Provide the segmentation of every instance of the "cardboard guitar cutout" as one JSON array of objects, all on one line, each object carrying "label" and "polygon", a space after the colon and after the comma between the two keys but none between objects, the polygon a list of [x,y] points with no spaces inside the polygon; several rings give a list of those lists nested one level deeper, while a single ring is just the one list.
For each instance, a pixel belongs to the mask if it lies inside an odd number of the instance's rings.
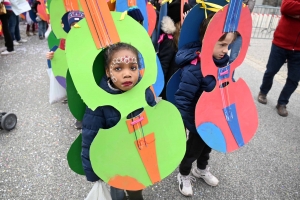
[{"label": "cardboard guitar cutout", "polygon": [[[64,61],[62,51],[65,50],[67,62],[66,78],[68,98],[75,105],[68,105],[72,108],[79,104],[83,107],[87,106],[92,109],[106,105],[110,105],[117,109],[121,114],[121,119],[115,127],[104,131],[109,135],[114,135],[114,137],[103,137],[102,133],[104,130],[100,130],[90,148],[91,161],[94,171],[100,176],[108,177],[111,173],[116,178],[110,179],[105,179],[110,185],[121,188],[132,190],[145,187],[161,180],[172,172],[177,167],[183,156],[185,151],[185,130],[178,110],[170,103],[162,101],[155,107],[148,106],[145,97],[145,90],[156,81],[157,74],[156,57],[155,52],[147,32],[142,26],[129,17],[120,22],[121,13],[114,12],[109,13],[102,1],[80,1],[80,7],[85,13],[86,18],[77,23],[76,28],[71,29],[66,38],[66,46],[61,45],[63,39],[65,39],[62,27],[58,27],[56,21],[52,22],[57,25],[53,30],[58,39],[61,39],[59,47],[55,52],[60,52],[56,61],[58,63]],[[104,71],[103,49],[107,46],[120,41],[129,43],[135,46],[142,55],[144,62],[145,69],[143,78],[134,88],[129,91],[119,95],[111,95],[101,89],[98,85]],[[130,169],[126,172],[124,179],[124,170],[120,166],[118,171],[113,167],[111,171],[102,170],[108,166],[114,166],[114,161],[106,156],[108,154],[119,155],[118,148],[110,149],[99,147],[96,143],[103,140],[110,142],[116,138],[126,141],[125,146],[133,150],[133,152],[127,152],[123,150],[124,156],[128,156],[132,159],[132,163],[139,167],[140,173],[136,174],[137,169]],[[80,154],[81,150],[81,136],[80,134],[72,145],[68,153],[68,161],[70,168],[79,174],[83,174]],[[126,116],[139,108],[143,108],[144,112],[133,119],[134,121],[127,121]],[[75,112],[71,111],[75,117],[81,121],[83,114],[83,108]],[[139,132],[145,131],[143,137],[136,138],[132,132],[133,128]],[[54,6],[52,5],[58,5],[58,2],[52,1],[50,5],[51,22]],[[61,12],[56,12],[57,15],[54,19],[60,20],[65,11],[61,8]],[[104,25],[110,34],[108,35],[100,31]],[[98,166],[99,160],[105,160],[106,166]],[[83,101],[76,103],[72,100],[73,96],[77,101],[79,98]],[[139,184],[128,185],[128,180]],[[103,19],[96,16],[100,14],[103,14]],[[164,126],[158,126],[158,123],[163,123]],[[128,169],[128,165],[124,165],[124,169]],[[78,38],[83,40],[78,44]],[[63,73],[60,68],[57,73]],[[144,140],[146,146],[141,146]],[[136,102],[134,105],[127,102]],[[171,118],[165,115],[172,114]],[[62,3],[59,4],[64,6],[66,2]],[[92,8],[92,4],[98,5]],[[166,147],[170,151],[165,151]],[[86,90],[87,87],[92,90]],[[130,31],[127,27],[131,27]],[[138,122],[135,121],[138,117]]]},{"label": "cardboard guitar cutout", "polygon": [[[114,25],[117,31],[120,41],[131,44],[137,48],[143,57],[145,68],[143,77],[139,83],[129,91],[120,94],[114,95],[109,94],[100,88],[94,77],[93,64],[96,57],[104,50],[106,42],[105,40],[100,41],[99,37],[108,38],[112,35],[98,34],[98,39],[94,33],[95,25],[91,23],[92,15],[85,12],[86,18],[77,23],[80,28],[73,29],[69,32],[66,44],[66,55],[70,74],[75,87],[83,101],[87,106],[93,110],[100,106],[111,105],[121,113],[121,119],[117,125],[110,129],[101,129],[95,138],[90,148],[90,157],[93,169],[99,177],[108,177],[114,175],[113,179],[104,178],[103,180],[115,187],[133,190],[144,188],[161,180],[171,173],[177,167],[183,156],[185,151],[185,131],[180,114],[174,106],[166,101],[162,101],[152,108],[147,103],[145,97],[145,90],[156,81],[157,73],[157,67],[154,65],[156,58],[155,52],[147,32],[139,23],[128,17],[121,21],[119,20],[122,13],[115,12],[111,12],[109,16],[104,14],[106,21],[112,16],[113,22],[110,26]],[[107,154],[114,154],[119,155],[119,148],[110,148],[109,152],[107,148],[101,147],[96,143],[104,140],[111,144],[117,138],[124,141],[124,145],[132,151],[126,151],[122,150],[124,157],[129,156],[139,169],[129,167],[130,162],[124,163],[125,165],[116,170],[112,156],[108,157]],[[140,108],[144,109],[143,115],[141,114],[135,117],[134,121],[129,122],[126,118],[128,114]],[[145,134],[137,139],[133,133],[130,134],[130,126],[134,127],[138,131],[145,131]],[[137,149],[143,141],[150,142],[149,147],[139,153]],[[79,49],[77,42],[78,38],[83,38],[85,42],[81,42]],[[167,119],[166,115],[171,113],[172,118],[164,121],[162,119]],[[96,66],[104,71],[104,63]],[[103,8],[98,0],[97,3],[101,13]],[[99,166],[99,161],[102,163],[105,159],[105,166]],[[88,8],[88,4],[82,6],[84,11]],[[151,166],[147,158],[151,159],[151,163],[158,163]],[[158,120],[166,127],[158,126]],[[110,165],[112,170],[108,171],[105,168]],[[115,135],[112,137],[102,137],[105,135]],[[171,128],[165,129],[170,126],[174,126],[174,130]],[[161,150],[166,148],[171,150],[169,151]],[[127,102],[135,102],[134,105]],[[114,27],[108,27],[107,28],[114,29]],[[141,121],[136,122],[136,118]],[[136,174],[136,170],[141,172]],[[132,122],[137,124],[130,125]],[[129,169],[125,172],[123,169]],[[90,90],[86,90],[87,86]],[[137,126],[140,122],[141,126]],[[127,184],[131,182],[135,184]],[[103,135],[104,132],[108,133]]]},{"label": "cardboard guitar cutout", "polygon": [[[251,17],[249,9],[242,5],[242,0],[232,0],[229,5],[218,11],[211,20],[204,36],[201,57],[201,65],[203,76],[212,75],[216,78],[217,83],[213,91],[209,92],[203,92],[196,106],[195,115],[195,124],[198,132],[207,145],[216,150],[222,152],[231,152],[245,145],[254,135],[258,126],[258,114],[250,90],[242,77],[235,82],[232,81],[232,76],[234,71],[242,62],[245,57],[249,45],[252,27],[251,26]],[[237,31],[242,35],[242,46],[239,54],[235,61],[229,65],[221,68],[217,68],[214,63],[212,58],[214,45],[225,32],[230,32]]]}]

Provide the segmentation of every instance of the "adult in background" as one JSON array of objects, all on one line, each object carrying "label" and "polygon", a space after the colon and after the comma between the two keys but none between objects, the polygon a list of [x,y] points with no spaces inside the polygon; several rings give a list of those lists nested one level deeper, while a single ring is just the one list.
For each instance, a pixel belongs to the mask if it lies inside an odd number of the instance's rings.
[{"label": "adult in background", "polygon": [[260,87],[260,91],[258,95],[258,101],[263,104],[267,104],[267,95],[270,90],[272,86],[274,77],[280,69],[287,59],[288,76],[287,77],[286,82],[279,96],[276,108],[279,115],[284,117],[288,116],[286,106],[289,102],[290,97],[297,87],[300,79],[300,0],[283,0],[281,7],[281,12],[282,16],[274,33],[274,37],[269,58],[263,78],[262,83]]},{"label": "adult in background", "polygon": [[19,27],[19,16],[15,15],[15,14],[11,8],[11,6],[9,0],[5,0],[3,1],[7,3],[6,4],[10,6],[10,9],[7,9],[7,13],[9,16],[8,25],[9,23],[9,29],[13,43],[16,46],[21,44],[19,43],[24,43],[28,41],[24,39],[21,39]]},{"label": "adult in background", "polygon": [[[7,13],[5,14],[0,15],[0,19],[2,23],[2,29],[5,41],[5,47],[1,48],[0,47],[0,51],[1,55],[8,55],[14,53],[15,53],[14,48],[13,41],[10,34],[9,29],[8,21],[9,19],[9,14]],[[11,11],[11,7],[9,2],[4,1],[4,4],[7,11],[8,12],[9,8]]]}]

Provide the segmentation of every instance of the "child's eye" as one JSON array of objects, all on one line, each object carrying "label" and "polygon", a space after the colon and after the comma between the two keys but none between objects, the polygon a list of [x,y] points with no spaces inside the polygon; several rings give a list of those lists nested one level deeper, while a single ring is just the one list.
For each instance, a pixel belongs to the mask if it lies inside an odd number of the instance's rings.
[{"label": "child's eye", "polygon": [[121,71],[121,67],[115,67],[114,70],[117,71]]},{"label": "child's eye", "polygon": [[131,70],[133,71],[137,70],[137,67],[135,66],[131,66]]}]

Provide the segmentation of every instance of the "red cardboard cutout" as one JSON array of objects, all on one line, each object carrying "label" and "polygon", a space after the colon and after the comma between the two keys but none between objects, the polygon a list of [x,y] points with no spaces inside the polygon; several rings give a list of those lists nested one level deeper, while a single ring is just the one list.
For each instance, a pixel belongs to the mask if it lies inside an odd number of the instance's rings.
[{"label": "red cardboard cutout", "polygon": [[46,7],[46,6],[43,0],[40,0],[42,1],[38,1],[41,3],[37,6],[37,10],[39,14],[41,19],[44,21],[49,22],[49,14],[47,14]]},{"label": "red cardboard cutout", "polygon": [[152,4],[148,2],[146,6],[147,10],[148,18],[148,32],[149,36],[151,36],[155,28],[157,17],[156,12]]},{"label": "red cardboard cutout", "polygon": [[[208,132],[217,127],[218,131],[214,131],[220,133],[224,136],[226,147],[226,152],[231,152],[237,149],[243,145],[249,142],[256,132],[258,124],[258,117],[257,112],[250,90],[244,80],[240,78],[237,82],[233,82],[232,79],[233,71],[241,64],[245,57],[249,45],[252,28],[250,10],[246,7],[242,7],[239,24],[237,30],[242,35],[242,46],[239,54],[235,61],[231,63],[228,71],[229,77],[219,80],[218,79],[218,69],[224,69],[222,68],[217,68],[214,63],[212,57],[215,44],[223,34],[223,29],[227,12],[228,6],[223,7],[225,8],[215,14],[208,27],[203,42],[201,57],[201,65],[203,76],[212,75],[216,78],[216,85],[213,91],[207,93],[205,92],[202,94],[196,106],[195,117],[195,124],[200,135],[206,143],[205,135],[208,136]],[[238,129],[242,139],[241,145],[234,135],[234,130]],[[202,129],[198,127],[204,124],[214,124],[210,128]],[[229,126],[230,120],[235,121],[233,126]],[[223,114],[228,110],[227,115]],[[224,108],[229,109],[224,111]],[[214,138],[211,141],[218,139]]]}]

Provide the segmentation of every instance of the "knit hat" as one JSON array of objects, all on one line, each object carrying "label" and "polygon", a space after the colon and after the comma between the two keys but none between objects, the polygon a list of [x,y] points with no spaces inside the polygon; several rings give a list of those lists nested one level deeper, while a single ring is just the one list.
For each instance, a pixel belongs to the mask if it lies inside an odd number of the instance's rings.
[{"label": "knit hat", "polygon": [[143,22],[144,20],[144,18],[140,10],[137,6],[132,6],[134,7],[130,7],[127,12],[127,14],[137,21],[139,22]]},{"label": "knit hat", "polygon": [[68,14],[68,22],[71,27],[71,25],[72,23],[77,22],[78,22],[85,17],[83,12],[81,11],[70,11]]},{"label": "knit hat", "polygon": [[[173,20],[175,24],[180,21],[181,17],[180,11],[181,9],[181,0],[174,0],[173,2],[168,5],[168,10],[167,15]],[[191,9],[191,6],[187,3],[184,4],[183,13],[184,13]]]}]

